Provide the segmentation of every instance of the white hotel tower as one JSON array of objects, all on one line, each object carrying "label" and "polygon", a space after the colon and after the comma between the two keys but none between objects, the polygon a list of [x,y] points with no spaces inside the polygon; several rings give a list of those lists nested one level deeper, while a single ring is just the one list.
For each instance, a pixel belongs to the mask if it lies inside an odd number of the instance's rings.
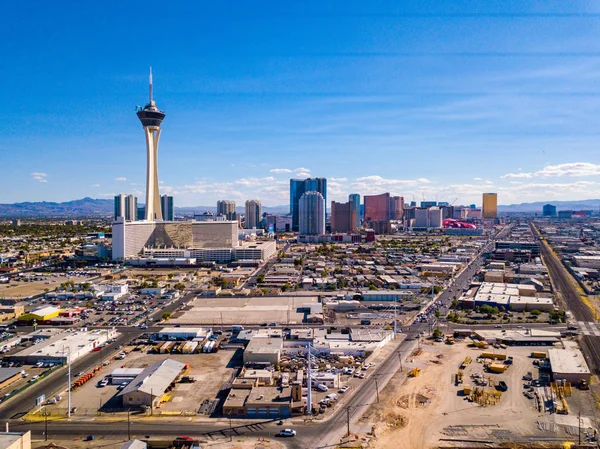
[{"label": "white hotel tower", "polygon": [[162,220],[161,203],[159,192],[158,171],[158,147],[161,130],[160,126],[166,114],[159,110],[153,100],[152,71],[150,67],[149,82],[149,103],[142,109],[137,112],[137,115],[143,125],[146,137],[147,155],[146,201],[146,220],[151,221]]}]

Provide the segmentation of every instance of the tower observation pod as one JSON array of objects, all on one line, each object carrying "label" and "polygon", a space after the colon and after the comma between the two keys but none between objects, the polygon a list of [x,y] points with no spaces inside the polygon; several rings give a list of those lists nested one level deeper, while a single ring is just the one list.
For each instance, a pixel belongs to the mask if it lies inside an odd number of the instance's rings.
[{"label": "tower observation pod", "polygon": [[158,172],[158,147],[161,130],[161,123],[165,117],[165,113],[159,110],[153,99],[152,69],[150,67],[149,82],[149,103],[142,109],[137,111],[137,115],[141,122],[146,136],[147,158],[146,199],[146,220],[153,221],[163,219],[162,215],[159,191]]}]

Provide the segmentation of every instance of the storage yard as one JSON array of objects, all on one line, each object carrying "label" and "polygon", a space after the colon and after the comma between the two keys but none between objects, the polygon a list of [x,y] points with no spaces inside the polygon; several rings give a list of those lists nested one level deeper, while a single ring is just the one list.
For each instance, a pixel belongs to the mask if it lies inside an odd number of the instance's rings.
[{"label": "storage yard", "polygon": [[[106,366],[86,383],[72,391],[72,405],[78,408],[77,415],[97,415],[99,409],[101,413],[111,413],[123,410],[121,399],[118,395],[129,380],[134,378],[135,370],[128,376],[126,370],[123,378],[129,377],[125,383],[112,384],[110,378],[115,369],[122,373],[122,368],[145,368],[157,362],[168,359],[190,365],[189,369],[185,371],[185,382],[179,381],[174,389],[168,392],[161,405],[153,410],[154,415],[165,414],[179,415],[183,414],[195,415],[203,404],[208,405],[206,401],[213,401],[224,384],[229,381],[235,366],[241,366],[241,358],[237,360],[233,359],[235,351],[221,351],[214,353],[186,354],[156,354],[143,351],[133,351],[131,346],[124,351],[125,356],[121,359],[118,354],[111,359],[110,365]],[[55,413],[60,413],[59,409],[67,404],[58,404],[50,409]],[[105,377],[106,385],[100,386]],[[146,346],[147,350],[151,350],[151,346]]]},{"label": "storage yard", "polygon": [[405,376],[398,376],[390,382],[381,395],[385,400],[369,409],[364,423],[358,424],[353,431],[371,440],[371,447],[382,448],[393,447],[396,441],[404,441],[403,448],[433,447],[443,441],[446,447],[469,447],[466,440],[475,440],[490,445],[506,440],[525,443],[538,440],[577,441],[578,422],[577,415],[581,411],[582,423],[582,442],[587,434],[593,434],[595,405],[589,392],[581,391],[572,385],[565,386],[551,381],[547,373],[547,359],[532,357],[532,348],[510,347],[506,349],[469,347],[465,341],[451,346],[442,343],[422,345],[422,349],[409,357],[404,367]]}]

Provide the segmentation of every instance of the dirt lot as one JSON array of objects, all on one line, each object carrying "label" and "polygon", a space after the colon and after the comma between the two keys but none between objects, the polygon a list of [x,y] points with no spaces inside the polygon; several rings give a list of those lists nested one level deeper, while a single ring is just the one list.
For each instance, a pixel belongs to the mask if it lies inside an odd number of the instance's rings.
[{"label": "dirt lot", "polygon": [[195,299],[188,310],[171,318],[171,323],[188,324],[198,324],[217,325],[222,322],[226,324],[257,324],[274,322],[280,324],[301,323],[305,315],[303,305],[309,303],[316,303],[318,298],[311,296],[283,296],[281,297],[258,297],[236,298],[199,298]]},{"label": "dirt lot", "polygon": [[209,354],[150,354],[140,351],[131,351],[124,360],[111,360],[111,364],[103,369],[100,374],[72,393],[72,406],[79,408],[77,415],[96,415],[98,409],[102,404],[103,410],[121,407],[117,398],[117,386],[110,385],[103,387],[98,387],[98,382],[111,373],[114,369],[122,367],[131,368],[143,368],[155,362],[169,358],[185,363],[190,363],[190,371],[189,375],[198,381],[193,384],[179,383],[171,393],[171,399],[160,407],[155,413],[168,414],[172,413],[177,414],[183,413],[192,414],[197,412],[202,402],[206,399],[213,400],[223,384],[228,380],[234,370],[232,366],[237,362],[231,360],[235,353],[231,351],[221,351]]},{"label": "dirt lot", "polygon": [[25,298],[43,293],[47,289],[52,290],[69,280],[73,280],[78,283],[88,282],[93,277],[76,276],[72,277],[45,275],[40,275],[43,280],[28,282],[22,280],[18,281],[13,280],[8,284],[4,284],[0,285],[0,296],[10,298]]},{"label": "dirt lot", "polygon": [[[441,344],[423,346],[423,354],[410,358],[405,366],[405,373],[417,366],[421,370],[419,375],[413,378],[397,377],[391,381],[381,395],[387,400],[370,408],[360,426],[364,432],[374,430],[375,436],[370,447],[379,448],[395,447],[396,442],[403,441],[403,448],[419,449],[436,447],[440,438],[467,439],[479,439],[491,442],[522,437],[569,437],[566,432],[570,423],[561,424],[561,415],[538,413],[534,406],[534,402],[524,396],[522,376],[530,371],[536,374],[530,357],[531,347],[508,348],[508,355],[514,357],[514,364],[503,374],[484,373],[483,365],[475,360],[482,350],[469,348],[463,342],[452,346]],[[483,407],[469,401],[462,393],[463,385],[455,386],[454,377],[460,364],[468,356],[474,360],[464,371],[464,382],[474,386],[470,375],[476,372],[493,376],[495,385],[502,379],[507,383],[508,389],[497,404]],[[541,431],[538,427],[538,421],[556,423],[556,431]],[[574,404],[579,400],[577,391],[568,402]],[[487,391],[496,391],[491,387],[487,387]],[[576,416],[568,415],[576,420]]]}]

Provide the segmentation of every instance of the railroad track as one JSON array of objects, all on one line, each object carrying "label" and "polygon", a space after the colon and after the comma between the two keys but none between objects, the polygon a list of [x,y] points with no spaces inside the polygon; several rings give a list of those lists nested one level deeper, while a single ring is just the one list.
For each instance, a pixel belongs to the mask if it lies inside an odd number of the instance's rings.
[{"label": "railroad track", "polygon": [[[590,322],[595,322],[595,317],[593,312],[581,299],[580,293],[574,285],[571,276],[562,263],[549,248],[547,244],[539,239],[539,234],[532,228],[533,233],[537,236],[540,243],[541,255],[550,275],[554,290],[565,309],[570,311],[577,321]],[[581,340],[582,351],[591,370],[596,374],[600,374],[600,337],[584,335]]]}]

